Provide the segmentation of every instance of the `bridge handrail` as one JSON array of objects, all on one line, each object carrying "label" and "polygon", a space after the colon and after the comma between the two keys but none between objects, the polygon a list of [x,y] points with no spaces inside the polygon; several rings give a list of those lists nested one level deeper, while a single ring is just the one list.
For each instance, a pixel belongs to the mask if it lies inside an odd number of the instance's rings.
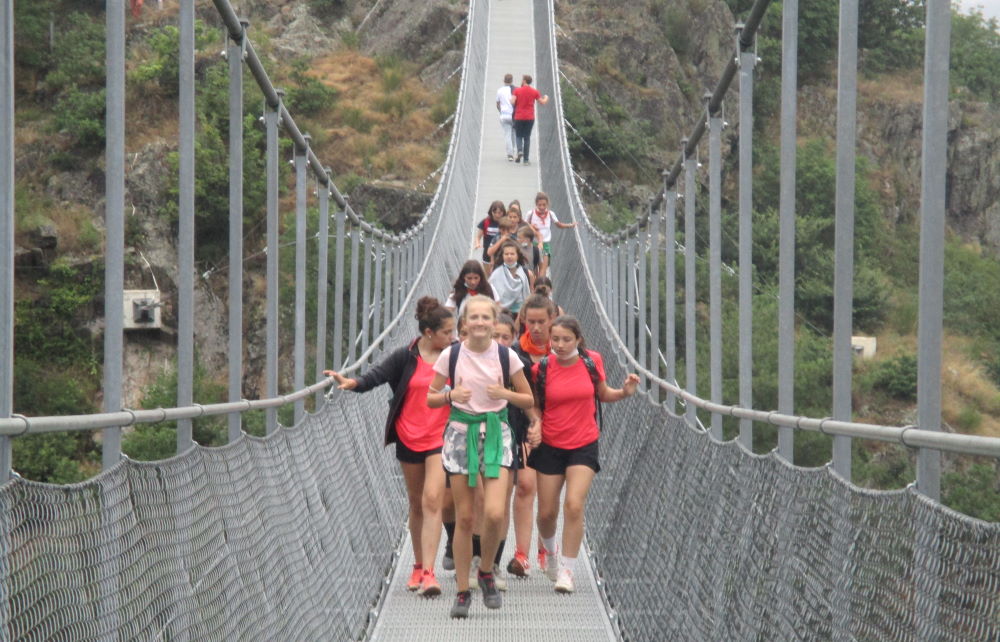
[{"label": "bridge handrail", "polygon": [[[611,235],[595,227],[587,216],[583,217],[585,226],[606,245],[613,245],[632,237],[647,226],[652,211],[662,205],[665,197],[665,192],[674,186],[683,168],[685,159],[693,156],[706,130],[707,116],[718,112],[734,78],[739,67],[738,56],[734,55],[729,60],[714,90],[705,94],[706,102],[706,111],[693,126],[690,134],[682,140],[682,153],[671,168],[662,172],[664,179],[663,189],[650,199],[643,213],[638,216],[634,222],[624,229]],[[738,45],[741,51],[753,46],[754,38],[771,0],[756,0],[742,26],[739,30]]]}]

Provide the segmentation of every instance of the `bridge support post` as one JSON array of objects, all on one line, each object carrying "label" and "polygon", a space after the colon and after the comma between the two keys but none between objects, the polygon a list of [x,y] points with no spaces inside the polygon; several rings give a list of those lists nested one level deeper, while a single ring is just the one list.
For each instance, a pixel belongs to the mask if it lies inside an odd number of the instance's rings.
[{"label": "bridge support post", "polygon": [[[779,222],[778,398],[778,411],[784,414],[794,414],[795,322],[794,315],[795,267],[795,217],[797,134],[797,84],[798,0],[785,0],[782,4],[782,68],[780,153]],[[782,426],[778,430],[778,454],[789,462],[794,462],[794,429]]]},{"label": "bridge support post", "polygon": [[373,257],[374,269],[372,324],[373,325],[372,334],[373,338],[379,336],[384,328],[382,321],[383,288],[382,284],[383,272],[384,272],[383,263],[385,248],[384,240],[380,239],[374,239],[374,255]]},{"label": "bridge support post", "polygon": [[[123,360],[124,213],[125,95],[125,10],[123,0],[107,1],[106,10],[106,184],[106,211],[104,371],[103,376],[104,410],[108,412],[121,410]],[[102,468],[107,471],[119,462],[121,454],[121,428],[113,427],[102,430]]]},{"label": "bridge support post", "polygon": [[[230,38],[227,53],[229,73],[229,283],[228,354],[228,400],[234,403],[242,398],[243,283],[243,47],[249,22],[242,19],[243,36],[239,42]],[[235,412],[228,415],[228,442],[232,443],[241,436],[241,413]]]},{"label": "bridge support post", "polygon": [[360,225],[352,224],[351,229],[351,249],[349,322],[348,341],[348,360],[351,364],[355,361],[357,353],[358,317],[358,292],[360,288],[359,279],[360,237],[362,230]]},{"label": "bridge support post", "polygon": [[[326,369],[328,300],[329,227],[329,210],[331,171],[329,167],[324,167],[326,183],[318,182],[317,188],[319,207],[317,281],[317,315],[315,357],[315,380],[320,381],[323,377],[323,370]],[[315,408],[319,409],[323,402],[324,391],[318,391],[315,398]]]},{"label": "bridge support post", "polygon": [[[837,150],[837,166],[835,200],[835,245],[833,363],[833,419],[849,422],[853,416],[851,399],[853,352],[851,345],[853,309],[855,162],[857,69],[858,0],[841,0],[839,21],[838,64]],[[833,466],[835,471],[847,480],[851,480],[851,438],[844,436],[833,436]]]},{"label": "bridge support post", "polygon": [[[278,128],[280,117],[282,90],[277,90],[278,100],[277,105],[267,105],[264,116],[266,133],[266,175],[267,191],[266,204],[267,238],[266,271],[267,275],[266,298],[266,353],[265,368],[267,397],[273,398],[278,396],[278,367],[279,259],[279,153]],[[277,428],[277,409],[269,408],[266,412],[266,433],[271,435]]]},{"label": "bridge support post", "polygon": [[[15,180],[14,125],[15,121],[14,92],[13,0],[0,0],[0,418],[9,418],[13,411],[13,382],[14,282]],[[0,435],[0,485],[11,477],[12,459],[11,438]]]},{"label": "bridge support post", "polygon": [[343,334],[344,304],[343,297],[345,262],[345,240],[346,212],[343,207],[337,210],[335,225],[335,249],[334,304],[333,361],[335,370],[342,369],[344,365],[343,356]]},{"label": "bridge support post", "polygon": [[[709,114],[711,94],[707,93],[704,98],[706,103],[706,116],[709,120],[709,252],[710,342],[710,399],[716,403],[722,404],[722,298],[721,275],[721,140],[723,125],[721,110]],[[723,437],[723,416],[714,412],[711,417],[711,426],[710,431],[713,438],[721,441]]]},{"label": "bridge support post", "polygon": [[[920,429],[939,431],[941,420],[941,385],[940,381],[943,317],[944,240],[946,195],[947,137],[949,82],[950,14],[948,1],[930,0],[927,5],[927,22],[925,54],[922,161],[919,293],[918,362],[918,425]],[[940,500],[940,451],[920,449],[917,463],[917,490],[933,499]]]},{"label": "bridge support post", "polygon": [[371,256],[374,245],[374,234],[368,233],[365,237],[363,253],[364,271],[363,269],[362,312],[362,318],[361,343],[360,350],[362,354],[366,351],[369,345],[369,335],[370,329],[372,266],[373,261]]},{"label": "bridge support post", "polygon": [[[697,361],[696,338],[696,224],[695,220],[696,180],[697,161],[693,155],[688,155],[687,146],[687,138],[683,143],[685,158],[684,162],[685,234],[684,240],[685,256],[685,363],[686,369],[685,390],[692,395],[697,395]],[[686,417],[691,426],[697,426],[696,404],[688,402],[686,406]]]},{"label": "bridge support post", "polygon": [[625,290],[623,294],[623,302],[625,306],[625,338],[629,353],[634,355],[636,351],[636,324],[637,318],[636,311],[637,303],[635,295],[636,285],[636,270],[637,248],[638,242],[636,238],[629,238],[624,241],[625,248],[624,257],[624,274]]},{"label": "bridge support post", "polygon": [[[307,233],[308,221],[307,216],[308,156],[310,137],[306,133],[305,138],[307,147],[302,149],[296,148],[294,154],[295,183],[296,187],[295,209],[295,278],[294,321],[293,390],[298,391],[305,387],[305,346],[306,324],[305,314],[306,272]],[[305,408],[304,399],[299,399],[294,402],[294,423],[298,424],[303,417]]]},{"label": "bridge support post", "polygon": [[[650,231],[650,304],[650,361],[649,368],[655,378],[660,378],[662,371],[660,365],[660,298],[661,277],[660,256],[660,238],[662,222],[661,207],[655,207],[650,213],[649,227]],[[655,393],[655,398],[658,402],[661,397],[658,390]]]},{"label": "bridge support post", "polygon": [[[194,323],[195,171],[195,130],[196,126],[194,57],[195,49],[194,28],[195,24],[194,1],[183,0],[180,4],[179,27],[180,31],[179,48],[179,170],[178,311],[177,402],[179,406],[190,406],[193,402],[194,358]],[[177,453],[181,453],[190,448],[193,442],[192,419],[182,419],[177,421]]]},{"label": "bridge support post", "polygon": [[[666,381],[676,385],[676,358],[677,354],[676,337],[676,207],[677,193],[674,185],[666,185],[665,206],[666,210],[665,217],[665,333]],[[668,392],[666,396],[666,406],[669,412],[676,414],[676,395],[672,392]]]},{"label": "bridge support post", "polygon": [[[753,171],[752,162],[753,140],[753,75],[756,62],[756,54],[753,48],[753,38],[747,44],[742,37],[743,25],[738,25],[737,30],[738,38],[739,76],[739,252],[739,405],[744,408],[753,408],[752,384],[753,380],[753,260],[752,201]],[[739,424],[739,441],[748,450],[753,451],[753,424],[749,419],[741,418]]]},{"label": "bridge support post", "polygon": [[649,260],[649,250],[647,242],[649,230],[649,225],[652,219],[651,207],[647,207],[647,230],[639,229],[636,244],[636,251],[638,262],[637,291],[638,317],[639,321],[637,325],[638,342],[638,358],[640,363],[649,370],[650,364],[647,360],[647,335],[649,331],[647,287],[647,264]]}]

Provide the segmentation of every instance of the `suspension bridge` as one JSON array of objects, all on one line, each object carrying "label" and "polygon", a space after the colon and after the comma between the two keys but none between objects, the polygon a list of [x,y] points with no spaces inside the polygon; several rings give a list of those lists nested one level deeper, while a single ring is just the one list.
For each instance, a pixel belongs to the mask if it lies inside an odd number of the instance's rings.
[{"label": "suspension bridge", "polygon": [[[777,639],[994,640],[1000,638],[1000,527],[956,513],[938,503],[941,452],[1000,456],[1000,440],[940,431],[940,352],[947,64],[926,65],[921,249],[919,426],[853,424],[850,405],[851,234],[853,167],[857,0],[841,2],[841,61],[838,103],[837,277],[834,340],[834,406],[831,417],[799,417],[793,413],[795,56],[797,1],[783,2],[781,303],[779,409],[752,409],[749,269],[740,269],[740,402],[727,405],[722,398],[719,228],[721,103],[739,98],[740,266],[748,266],[754,34],[769,1],[757,0],[734,42],[734,55],[654,199],[631,227],[611,236],[591,226],[576,190],[563,124],[553,1],[469,0],[458,106],[442,180],[429,209],[412,229],[397,235],[373,228],[352,210],[281,100],[229,0],[213,0],[229,35],[231,124],[241,122],[246,68],[264,97],[267,138],[267,246],[278,248],[279,137],[293,140],[296,215],[293,392],[278,391],[278,251],[268,251],[266,399],[241,399],[242,300],[230,296],[230,401],[200,406],[191,394],[194,167],[194,2],[181,1],[178,408],[134,411],[121,407],[121,335],[124,177],[124,0],[108,1],[107,259],[104,413],[31,418],[14,415],[11,403],[13,296],[13,107],[12,0],[0,1],[2,197],[0,324],[0,514],[0,638],[13,640],[452,639]],[[562,219],[580,224],[555,235],[553,277],[561,304],[581,319],[590,345],[603,353],[610,382],[636,371],[644,380],[638,398],[606,409],[601,466],[587,509],[587,558],[573,596],[558,596],[541,576],[512,583],[499,612],[476,607],[467,622],[448,619],[450,577],[442,577],[446,597],[428,601],[406,592],[405,498],[396,464],[380,440],[387,390],[358,395],[330,391],[320,372],[331,364],[357,372],[412,337],[412,303],[426,292],[443,298],[469,250],[472,225],[494,199],[530,201],[541,187]],[[10,441],[23,435],[68,430],[101,430],[105,471],[85,483],[60,487],[28,481],[11,471]],[[493,90],[505,73],[534,73],[536,87],[554,99],[539,111],[531,167],[507,163],[493,109]],[[850,482],[850,440],[858,437],[918,449],[918,479],[899,491],[865,491]],[[120,454],[120,431],[133,424],[177,420],[178,456],[162,462],[133,462]],[[230,126],[230,293],[242,292],[242,130]],[[711,390],[696,390],[696,258],[709,261]],[[795,467],[790,446],[802,429],[834,435],[833,461],[821,469]],[[709,247],[694,242],[697,151],[708,134]],[[949,2],[927,1],[928,60],[947,60]],[[208,415],[229,416],[229,445],[204,449],[192,441],[191,420]],[[306,213],[311,185],[321,214],[316,247],[319,277],[312,293],[306,283]],[[750,449],[754,424],[779,426],[779,448],[763,456]],[[267,410],[267,436],[243,434],[240,412]],[[723,416],[740,418],[739,439],[722,441]],[[278,425],[276,408],[294,405],[292,426]],[[316,327],[315,360],[307,360],[306,327]],[[674,323],[679,292],[683,300],[683,344]],[[315,296],[318,318],[306,319],[306,299]],[[678,218],[684,223],[684,245],[677,243]]]}]

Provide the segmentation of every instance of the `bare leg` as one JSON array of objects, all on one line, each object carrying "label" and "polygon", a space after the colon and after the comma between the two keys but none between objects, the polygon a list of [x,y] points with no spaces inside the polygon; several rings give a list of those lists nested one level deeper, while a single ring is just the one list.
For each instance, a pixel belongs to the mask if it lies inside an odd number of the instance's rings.
[{"label": "bare leg", "polygon": [[424,569],[433,569],[441,534],[441,509],[445,486],[445,473],[441,463],[441,454],[434,454],[425,459],[425,473],[422,497],[423,524],[422,533],[422,556]]},{"label": "bare leg", "polygon": [[409,509],[409,527],[415,562],[417,564],[422,564],[422,538],[423,520],[422,501],[425,473],[425,467],[423,463],[417,464],[400,462],[407,490]]},{"label": "bare leg", "polygon": [[494,559],[501,537],[501,531],[504,521],[504,503],[510,470],[501,467],[498,478],[483,478],[482,483],[484,490],[484,527],[481,537],[482,552],[479,569],[482,573],[492,573]]},{"label": "bare leg", "polygon": [[537,472],[537,492],[538,506],[537,523],[540,537],[548,539],[555,536],[559,509],[559,496],[565,479],[565,475],[549,475]]},{"label": "bare leg", "polygon": [[517,477],[517,488],[513,504],[516,549],[527,555],[530,551],[532,533],[533,529],[534,509],[536,490],[536,474],[533,468],[523,468],[518,470]]},{"label": "bare leg", "polygon": [[453,541],[453,551],[455,563],[455,575],[458,592],[469,590],[469,573],[472,555],[471,546],[471,539],[473,523],[473,489],[468,486],[468,475],[452,475],[450,477],[456,513],[455,530]]},{"label": "bare leg", "polygon": [[590,486],[595,475],[594,470],[587,466],[576,465],[567,467],[566,474],[566,490],[563,511],[563,519],[562,556],[576,558],[579,552],[584,532],[584,511]]}]

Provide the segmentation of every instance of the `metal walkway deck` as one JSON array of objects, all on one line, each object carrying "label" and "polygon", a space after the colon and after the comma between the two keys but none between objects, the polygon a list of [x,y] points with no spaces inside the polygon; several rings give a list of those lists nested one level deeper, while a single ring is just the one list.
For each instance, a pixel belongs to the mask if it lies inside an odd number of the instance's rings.
[{"label": "metal walkway deck", "polygon": [[[454,573],[440,570],[440,549],[435,567],[444,592],[439,598],[424,599],[406,590],[405,584],[414,561],[408,535],[372,636],[373,640],[400,640],[405,642],[456,640],[534,640],[583,642],[589,640],[615,640],[615,635],[583,549],[576,570],[576,592],[568,596],[555,593],[552,582],[535,569],[528,579],[509,578],[502,609],[489,610],[484,607],[478,590],[473,593],[473,606],[468,620],[452,620],[448,615],[456,591]],[[542,156],[537,135],[531,141],[531,165],[526,167],[506,160],[501,128],[493,100],[506,72],[513,74],[516,86],[525,72],[537,77],[534,68],[534,31],[531,0],[495,0],[490,3],[489,50],[485,83],[486,106],[480,147],[477,204],[470,221],[471,226],[484,217],[491,201],[519,199],[525,214],[533,207],[534,197],[541,184],[537,162]],[[511,528],[503,561],[504,567],[514,552],[513,532]],[[536,106],[537,119],[554,117],[544,106]],[[543,94],[554,94],[552,88],[535,86]],[[533,546],[529,559],[536,560]]]}]

